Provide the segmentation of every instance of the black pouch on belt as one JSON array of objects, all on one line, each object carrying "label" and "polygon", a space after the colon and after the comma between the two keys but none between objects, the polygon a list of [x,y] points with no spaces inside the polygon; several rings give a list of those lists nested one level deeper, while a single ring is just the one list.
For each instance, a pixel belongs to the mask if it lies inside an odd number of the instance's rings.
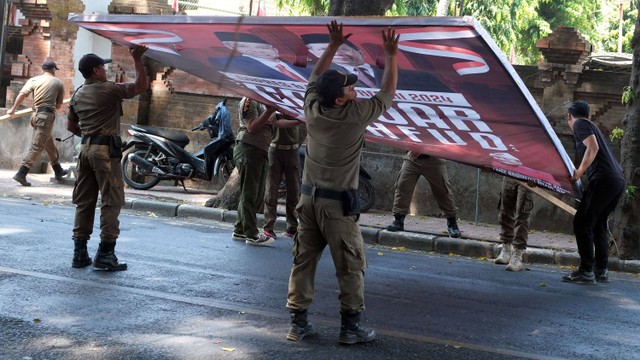
[{"label": "black pouch on belt", "polygon": [[121,137],[118,135],[112,135],[109,140],[109,157],[113,159],[119,159],[119,161],[122,157],[122,149],[123,145]]},{"label": "black pouch on belt", "polygon": [[355,189],[351,189],[343,192],[343,203],[344,215],[347,216],[360,215],[360,201],[359,190]]}]

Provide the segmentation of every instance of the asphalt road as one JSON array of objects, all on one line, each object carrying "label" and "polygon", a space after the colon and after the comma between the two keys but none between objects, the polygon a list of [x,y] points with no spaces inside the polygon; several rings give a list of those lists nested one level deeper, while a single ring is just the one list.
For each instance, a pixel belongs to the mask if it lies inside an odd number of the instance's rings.
[{"label": "asphalt road", "polygon": [[[612,274],[612,283],[584,286],[562,283],[559,278],[567,269],[530,265],[530,271],[511,273],[489,261],[377,247],[367,249],[366,302],[365,325],[376,329],[379,337],[373,343],[347,347],[336,344],[339,328],[338,291],[330,256],[325,252],[316,281],[316,300],[309,313],[320,333],[297,344],[285,339],[289,318],[284,306],[291,260],[291,239],[280,238],[272,248],[257,248],[230,240],[230,225],[203,219],[166,218],[125,210],[121,216],[121,235],[115,253],[130,266],[128,271],[116,273],[71,268],[73,208],[52,203],[0,198],[0,359],[517,359],[521,358],[542,359],[637,359],[640,346],[640,278],[636,275]],[[91,255],[96,251],[98,228],[89,245]]]}]

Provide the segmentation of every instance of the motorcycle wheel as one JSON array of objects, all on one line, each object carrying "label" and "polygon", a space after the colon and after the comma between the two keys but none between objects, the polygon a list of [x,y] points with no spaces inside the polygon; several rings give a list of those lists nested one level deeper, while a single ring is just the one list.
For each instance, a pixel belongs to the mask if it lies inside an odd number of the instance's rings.
[{"label": "motorcycle wheel", "polygon": [[219,184],[223,186],[226,184],[230,177],[235,167],[235,165],[232,159],[227,158],[222,161],[218,170],[218,178]]},{"label": "motorcycle wheel", "polygon": [[371,209],[375,202],[375,192],[373,187],[371,183],[366,179],[361,176],[359,180],[359,184],[360,208],[360,212],[365,213]]},{"label": "motorcycle wheel", "polygon": [[[144,175],[139,171],[138,166],[129,161],[128,153],[123,156],[122,165],[123,176],[126,183],[132,188],[140,190],[147,190],[155,186],[160,182],[160,178],[155,175]],[[151,157],[158,155],[153,151],[149,153],[147,149],[134,149],[132,152],[137,155],[150,161],[151,161]]]}]

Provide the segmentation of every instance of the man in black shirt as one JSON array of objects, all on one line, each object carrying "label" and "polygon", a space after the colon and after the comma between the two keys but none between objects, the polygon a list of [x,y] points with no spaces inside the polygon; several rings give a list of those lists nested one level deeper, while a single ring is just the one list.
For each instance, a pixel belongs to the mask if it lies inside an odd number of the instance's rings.
[{"label": "man in black shirt", "polygon": [[563,281],[572,283],[591,284],[608,281],[607,267],[608,263],[608,236],[607,221],[608,217],[615,209],[624,191],[625,183],[621,165],[611,151],[604,136],[593,122],[589,120],[589,105],[583,101],[575,101],[568,110],[568,122],[574,136],[577,148],[582,158],[581,163],[570,180],[576,183],[583,174],[587,174],[588,183],[585,188],[573,222],[577,245],[581,260],[580,267],[571,273],[563,276]]}]

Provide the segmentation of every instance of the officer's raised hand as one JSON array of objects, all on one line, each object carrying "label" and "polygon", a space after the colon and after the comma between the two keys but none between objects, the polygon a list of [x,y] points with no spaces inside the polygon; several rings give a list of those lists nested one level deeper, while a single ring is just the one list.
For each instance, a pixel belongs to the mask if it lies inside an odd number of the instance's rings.
[{"label": "officer's raised hand", "polygon": [[134,60],[137,59],[141,59],[143,54],[149,49],[146,45],[135,45],[129,49],[129,51]]},{"label": "officer's raised hand", "polygon": [[332,20],[330,24],[326,24],[329,31],[330,40],[330,44],[335,45],[341,45],[346,42],[348,38],[352,35],[352,33],[346,34],[348,35],[343,35],[343,24],[338,24],[336,20]]}]

